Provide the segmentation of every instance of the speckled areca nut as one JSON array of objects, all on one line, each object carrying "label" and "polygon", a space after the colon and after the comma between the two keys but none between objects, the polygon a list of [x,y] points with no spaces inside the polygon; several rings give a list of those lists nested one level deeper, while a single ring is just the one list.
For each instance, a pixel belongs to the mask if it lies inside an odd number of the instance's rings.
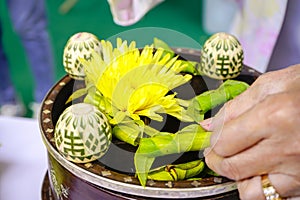
[{"label": "speckled areca nut", "polygon": [[217,79],[226,79],[233,78],[239,75],[242,69],[243,65],[243,50],[241,45],[237,39],[232,35],[226,33],[220,32],[222,33],[217,33],[211,36],[204,44],[201,54],[200,71],[206,75],[212,78]]},{"label": "speckled areca nut", "polygon": [[73,78],[79,80],[83,80],[85,76],[84,67],[80,62],[78,58],[80,57],[85,59],[87,60],[91,59],[91,54],[92,50],[94,50],[100,54],[101,54],[102,48],[101,50],[101,45],[99,39],[94,35],[90,33],[86,32],[79,32],[70,37],[65,46],[63,56],[63,65],[65,69],[66,72]]},{"label": "speckled areca nut", "polygon": [[57,122],[54,135],[55,141],[56,146],[59,152],[68,160],[77,163],[85,163],[93,161],[102,157],[107,151],[110,145],[112,137],[112,131],[109,123],[105,115],[94,106],[90,104],[84,103],[79,103],[72,105],[66,109],[64,111],[60,116]]}]

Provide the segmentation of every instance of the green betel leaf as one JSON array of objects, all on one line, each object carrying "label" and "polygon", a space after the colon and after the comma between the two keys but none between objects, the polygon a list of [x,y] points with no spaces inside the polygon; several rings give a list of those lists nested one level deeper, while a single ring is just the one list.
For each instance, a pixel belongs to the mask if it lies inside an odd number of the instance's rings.
[{"label": "green betel leaf", "polygon": [[68,99],[66,102],[66,104],[69,103],[74,100],[79,98],[87,94],[87,89],[85,88],[81,88],[83,89],[80,89],[76,91],[73,93],[72,94]]},{"label": "green betel leaf", "polygon": [[181,72],[186,73],[192,74],[195,75],[199,75],[200,73],[197,69],[198,67],[196,66],[200,63],[196,62],[188,61],[184,61],[182,62],[187,65],[186,66],[184,69],[183,68]]},{"label": "green betel leaf", "polygon": [[126,123],[122,123],[115,125],[113,129],[113,133],[114,137],[118,138],[118,139],[134,146],[137,146],[138,144],[143,131],[143,125],[138,125],[135,121],[131,120]]},{"label": "green betel leaf", "polygon": [[228,94],[227,99],[228,100],[235,98],[237,96],[243,92],[250,87],[249,86],[247,83],[241,81],[233,80],[226,80],[222,85],[224,88],[226,94]]},{"label": "green betel leaf", "polygon": [[198,151],[203,149],[209,146],[210,142],[210,137],[211,133],[204,130],[199,124],[193,124],[188,126],[174,134],[168,133],[170,134],[165,133],[161,135],[154,136],[150,138],[141,138],[139,146],[136,152],[134,160],[135,164],[136,172],[140,181],[142,185],[146,183],[149,171],[155,158],[161,156],[190,151]]},{"label": "green betel leaf", "polygon": [[146,186],[146,184],[148,173],[155,159],[155,157],[151,157],[143,156],[145,155],[138,152],[140,151],[137,151],[134,158],[134,162],[136,170],[136,173],[140,182],[142,186]]},{"label": "green betel leaf", "polygon": [[187,109],[187,114],[191,117],[196,121],[204,120],[203,119],[203,115],[208,111],[234,98],[245,91],[249,86],[247,83],[241,81],[233,80],[228,80],[223,83],[217,89],[213,90],[207,91],[193,98],[189,103],[189,105]]},{"label": "green betel leaf", "polygon": [[201,160],[197,160],[189,162],[175,165],[168,165],[152,170],[151,171],[148,175],[148,179],[156,180],[161,181],[174,181],[187,179],[195,176],[202,172],[205,166],[205,163]]},{"label": "green betel leaf", "polygon": [[171,58],[172,57],[175,55],[174,51],[170,48],[168,44],[161,40],[155,37],[153,41],[154,48],[159,49],[157,48],[161,48],[167,51],[165,52],[169,54],[170,54]]},{"label": "green betel leaf", "polygon": [[[182,63],[186,65],[183,66],[185,66],[181,71],[181,72],[186,73],[197,75],[201,73],[197,70],[198,67],[196,66],[200,64],[198,62],[188,61],[182,60]],[[175,54],[175,52],[171,49],[167,43],[157,38],[154,38],[153,44],[156,49],[161,48],[165,50],[164,54],[169,54],[172,58]]]},{"label": "green betel leaf", "polygon": [[170,171],[166,171],[165,167],[162,168],[158,171],[154,171],[150,173],[149,173],[147,178],[152,180],[161,181],[175,181],[176,177],[176,176],[173,175]]}]

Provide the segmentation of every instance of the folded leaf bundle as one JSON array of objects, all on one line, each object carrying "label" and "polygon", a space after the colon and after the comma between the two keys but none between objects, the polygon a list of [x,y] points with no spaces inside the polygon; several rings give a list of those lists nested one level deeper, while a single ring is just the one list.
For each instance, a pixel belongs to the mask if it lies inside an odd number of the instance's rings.
[{"label": "folded leaf bundle", "polygon": [[206,112],[234,98],[246,90],[249,86],[247,83],[241,81],[233,80],[228,80],[223,83],[216,89],[207,91],[193,98],[189,103],[187,111],[187,114],[191,117],[196,121],[200,121],[203,120],[203,117]]},{"label": "folded leaf bundle", "polygon": [[152,171],[148,174],[148,179],[160,181],[175,181],[187,179],[196,176],[204,170],[205,165],[204,161],[200,160],[196,160],[186,163],[185,163],[174,165],[167,165],[158,169],[156,169]]},{"label": "folded leaf bundle", "polygon": [[191,124],[174,134],[168,133],[162,134],[148,138],[141,138],[139,146],[136,152],[134,160],[135,164],[136,171],[139,179],[142,185],[145,187],[148,173],[156,157],[178,153],[181,153],[191,151],[198,151],[203,149],[209,146],[210,142],[210,138],[211,132],[206,132],[200,125],[196,124]]}]

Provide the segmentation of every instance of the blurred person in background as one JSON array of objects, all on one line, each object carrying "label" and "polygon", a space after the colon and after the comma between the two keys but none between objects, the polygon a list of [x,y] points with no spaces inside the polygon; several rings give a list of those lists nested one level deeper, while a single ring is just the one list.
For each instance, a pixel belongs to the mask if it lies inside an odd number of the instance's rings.
[{"label": "blurred person in background", "polygon": [[[204,29],[209,35],[218,32],[227,32],[233,34],[242,44],[244,51],[244,63],[249,66],[263,73],[267,71],[274,71],[295,64],[300,63],[300,7],[300,1],[284,0],[270,0],[266,1],[256,0],[203,0],[204,7],[203,12],[203,23]],[[129,26],[139,21],[148,12],[153,8],[163,2],[163,0],[108,0],[113,18],[115,23],[122,26]]]},{"label": "blurred person in background", "polygon": [[[267,1],[253,0],[233,0],[237,3],[238,7],[237,12],[231,25],[229,28],[229,32],[236,36],[243,46],[245,57],[244,63],[254,68],[263,73],[264,72],[277,70],[288,67],[288,66],[300,63],[300,11],[299,13],[300,5],[300,1],[286,0],[271,0]],[[232,0],[226,0],[229,1],[234,1]]]},{"label": "blurred person in background", "polygon": [[[40,104],[46,93],[51,87],[54,82],[54,71],[52,50],[47,29],[47,19],[44,0],[28,0],[24,1],[20,0],[5,0],[13,29],[19,37],[24,48],[29,65],[33,74],[35,86],[34,91],[34,101],[29,105],[33,112],[33,117],[36,117],[38,113]],[[9,72],[9,64],[3,48],[3,43],[2,39],[3,33],[2,26],[0,23],[0,78],[1,82],[0,87],[0,115],[17,116],[23,116],[25,113],[25,108],[17,97],[17,93],[12,83]],[[20,74],[22,70],[20,65]]]}]

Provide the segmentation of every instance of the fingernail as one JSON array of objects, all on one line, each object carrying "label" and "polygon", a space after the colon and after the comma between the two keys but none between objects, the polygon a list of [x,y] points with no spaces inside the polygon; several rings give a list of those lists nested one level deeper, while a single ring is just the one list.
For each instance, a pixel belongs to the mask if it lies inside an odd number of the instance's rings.
[{"label": "fingernail", "polygon": [[204,128],[206,130],[211,130],[212,126],[212,118],[208,118],[208,119],[201,121],[199,123],[203,129]]}]

